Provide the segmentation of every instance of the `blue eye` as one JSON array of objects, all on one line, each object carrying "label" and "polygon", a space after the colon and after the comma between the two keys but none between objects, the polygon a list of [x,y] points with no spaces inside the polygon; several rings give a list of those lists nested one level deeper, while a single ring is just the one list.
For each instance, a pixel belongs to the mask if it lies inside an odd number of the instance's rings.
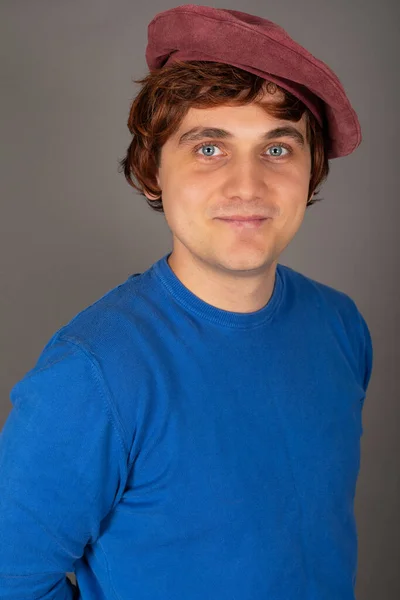
[{"label": "blue eye", "polygon": [[[219,147],[215,144],[211,144],[209,143],[207,144],[202,144],[204,145],[200,146],[200,150],[202,150],[206,148],[210,148],[214,147],[218,148]],[[204,155],[202,156],[208,156],[206,155],[202,154]]]},{"label": "blue eye", "polygon": [[[275,145],[270,147],[269,149],[268,147],[268,150],[276,148],[279,148],[280,150],[285,149],[290,153],[288,149],[283,145],[279,144],[275,144]],[[281,155],[280,153],[279,158]]]},{"label": "blue eye", "polygon": [[[218,144],[212,143],[204,143],[194,149],[195,154],[204,149],[209,148],[216,148],[220,149]],[[287,150],[287,154],[293,153],[292,152],[291,148],[285,145],[286,144],[276,143],[268,148],[267,151],[276,148]],[[205,154],[201,153],[201,157],[206,159],[211,158],[215,155],[214,153],[210,154],[211,153]],[[282,153],[278,154],[274,154],[268,156],[272,157],[281,158]],[[285,156],[285,154],[282,155]]]}]

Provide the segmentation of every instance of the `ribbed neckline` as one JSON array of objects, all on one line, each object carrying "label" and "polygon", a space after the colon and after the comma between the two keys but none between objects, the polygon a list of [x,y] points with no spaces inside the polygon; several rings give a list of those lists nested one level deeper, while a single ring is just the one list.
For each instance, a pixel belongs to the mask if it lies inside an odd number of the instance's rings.
[{"label": "ribbed neckline", "polygon": [[276,269],[276,274],[273,292],[267,304],[259,310],[249,313],[242,313],[229,311],[218,308],[202,300],[187,288],[176,275],[168,263],[168,259],[172,251],[165,255],[152,265],[151,269],[174,299],[187,310],[201,317],[221,326],[246,329],[258,326],[270,320],[275,313],[281,302],[283,294],[284,282],[281,265],[278,263]]}]

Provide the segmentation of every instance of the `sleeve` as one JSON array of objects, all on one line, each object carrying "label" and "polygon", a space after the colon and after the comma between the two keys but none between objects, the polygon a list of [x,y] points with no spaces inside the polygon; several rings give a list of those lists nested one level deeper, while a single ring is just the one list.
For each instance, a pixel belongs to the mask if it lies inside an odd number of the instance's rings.
[{"label": "sleeve", "polygon": [[367,392],[372,372],[373,364],[373,346],[371,334],[367,324],[360,312],[360,315],[363,334],[362,354],[361,361],[363,371],[363,387],[365,392]]},{"label": "sleeve", "polygon": [[99,537],[101,522],[119,500],[126,484],[128,455],[122,427],[101,373],[100,365],[92,354],[73,342],[57,339],[51,346],[47,345],[34,369],[30,371],[11,390],[12,409],[0,434],[0,599],[5,600],[71,600],[77,597],[77,589],[66,576],[66,572],[74,572],[74,562],[83,555],[85,546]]},{"label": "sleeve", "polygon": [[356,306],[358,318],[358,329],[359,335],[357,336],[359,340],[358,346],[359,350],[358,355],[358,361],[360,377],[360,384],[364,390],[364,394],[361,400],[361,406],[363,409],[373,367],[373,344],[371,334],[368,326],[363,316]]}]

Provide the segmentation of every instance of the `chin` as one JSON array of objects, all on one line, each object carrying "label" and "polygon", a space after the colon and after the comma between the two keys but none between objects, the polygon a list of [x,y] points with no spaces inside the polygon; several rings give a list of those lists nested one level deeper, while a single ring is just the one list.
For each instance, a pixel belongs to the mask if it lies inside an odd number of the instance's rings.
[{"label": "chin", "polygon": [[217,260],[222,268],[229,271],[238,272],[253,272],[253,273],[266,271],[270,267],[271,261],[269,255],[270,254],[257,252],[249,253],[248,254],[239,252],[235,253],[229,252],[224,257],[220,257],[219,261]]}]

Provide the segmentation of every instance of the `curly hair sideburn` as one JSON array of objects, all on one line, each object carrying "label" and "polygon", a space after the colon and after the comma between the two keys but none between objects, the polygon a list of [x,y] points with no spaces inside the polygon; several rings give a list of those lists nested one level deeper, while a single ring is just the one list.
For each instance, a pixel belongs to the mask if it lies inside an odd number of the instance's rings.
[{"label": "curly hair sideburn", "polygon": [[[276,84],[239,68],[223,63],[203,61],[179,61],[150,72],[146,77],[133,81],[143,86],[131,104],[128,122],[128,126],[132,139],[125,156],[119,163],[120,168],[129,184],[145,197],[149,206],[157,212],[164,212],[161,191],[157,183],[156,174],[160,164],[161,148],[170,136],[177,131],[183,119],[191,107],[198,108],[206,108],[229,104],[240,105],[256,102],[270,115],[277,118],[298,122],[306,111],[307,140],[310,142],[312,175],[310,181],[307,208],[323,198],[313,197],[320,192],[316,189],[327,178],[329,171],[329,163],[326,155],[325,140],[322,129],[312,113],[299,99]],[[267,92],[273,95],[278,88],[284,95],[283,102],[264,105],[257,98]],[[153,201],[145,196],[144,191],[156,197]]]}]

